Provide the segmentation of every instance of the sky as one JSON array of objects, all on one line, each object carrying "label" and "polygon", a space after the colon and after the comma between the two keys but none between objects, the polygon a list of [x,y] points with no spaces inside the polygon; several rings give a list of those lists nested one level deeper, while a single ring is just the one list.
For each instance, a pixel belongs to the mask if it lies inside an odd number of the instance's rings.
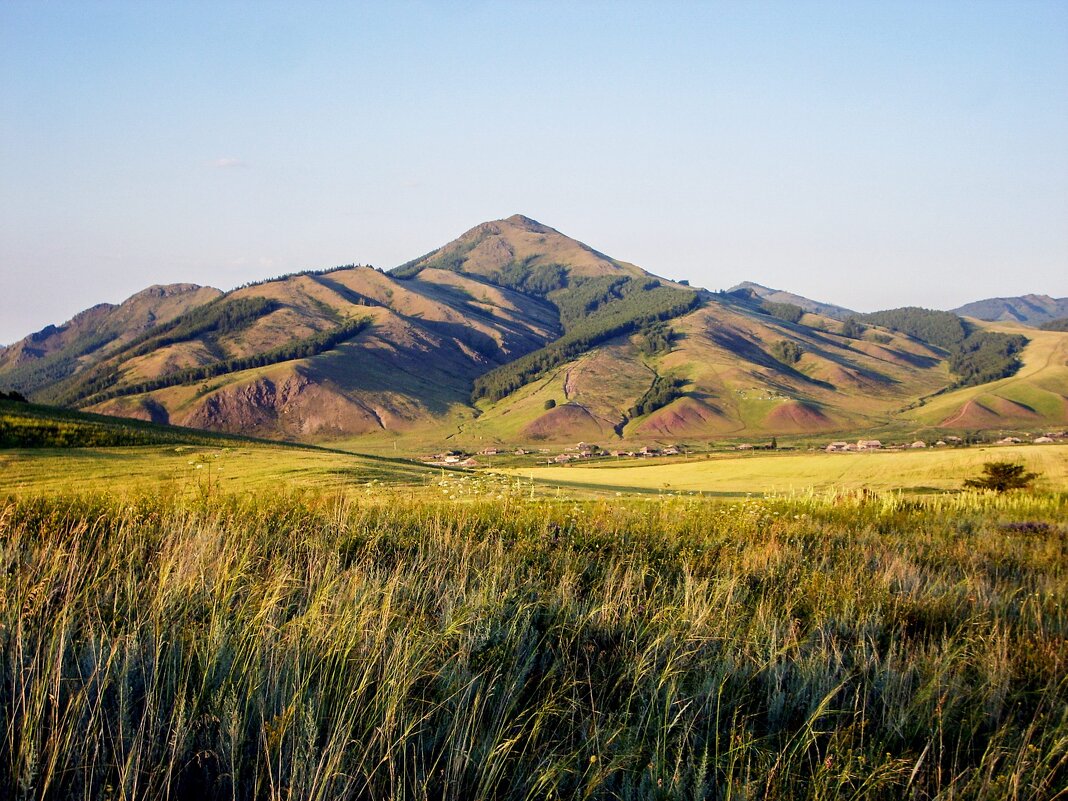
[{"label": "sky", "polygon": [[1035,293],[1068,296],[1068,2],[655,2],[73,3],[0,0],[0,343],[8,343],[99,302],[116,302],[155,283],[191,282],[224,288],[293,271],[362,262],[387,269],[435,249],[480,222],[522,213],[652,273],[717,290],[748,280],[863,311],[909,305],[948,309],[979,298]]}]

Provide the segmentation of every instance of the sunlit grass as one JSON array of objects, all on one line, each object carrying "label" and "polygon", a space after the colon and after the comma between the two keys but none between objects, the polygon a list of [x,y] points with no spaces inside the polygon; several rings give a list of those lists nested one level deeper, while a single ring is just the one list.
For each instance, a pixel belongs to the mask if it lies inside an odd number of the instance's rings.
[{"label": "sunlit grass", "polygon": [[561,482],[576,487],[741,494],[754,493],[786,494],[810,491],[858,490],[922,492],[960,490],[965,479],[980,474],[985,461],[1018,461],[1040,475],[1039,488],[1051,491],[1068,491],[1068,444],[926,449],[891,452],[824,453],[820,452],[727,454],[707,459],[675,459],[651,465],[635,459],[606,460],[563,466],[502,469],[501,473],[547,482]]},{"label": "sunlit grass", "polygon": [[598,502],[531,500],[525,488],[446,476],[430,489],[442,500],[382,497],[372,483],[353,496],[26,498],[0,504],[0,641],[2,645],[0,798],[776,798],[1048,799],[1065,788],[1068,753],[1066,496],[962,496],[925,502],[868,494],[725,503],[685,500]]}]

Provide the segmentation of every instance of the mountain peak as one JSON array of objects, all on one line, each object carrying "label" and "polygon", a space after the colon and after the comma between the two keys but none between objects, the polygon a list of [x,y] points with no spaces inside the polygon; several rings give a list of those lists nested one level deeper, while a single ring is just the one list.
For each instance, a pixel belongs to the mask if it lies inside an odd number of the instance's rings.
[{"label": "mountain peak", "polygon": [[515,213],[504,220],[507,222],[527,226],[542,226],[539,222],[525,215],[519,213]]},{"label": "mountain peak", "polygon": [[633,265],[618,261],[559,231],[522,214],[515,214],[505,219],[484,222],[465,232],[458,238],[421,258],[391,270],[393,277],[410,278],[426,268],[446,269],[492,280],[499,279],[502,271],[518,269],[563,268],[571,275],[585,277],[612,275],[643,276],[648,274]]}]

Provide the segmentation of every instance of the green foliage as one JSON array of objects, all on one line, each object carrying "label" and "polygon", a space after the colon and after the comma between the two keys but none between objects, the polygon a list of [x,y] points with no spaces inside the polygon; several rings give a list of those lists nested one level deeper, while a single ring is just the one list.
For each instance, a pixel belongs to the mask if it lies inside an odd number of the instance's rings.
[{"label": "green foliage", "polygon": [[194,339],[209,334],[224,334],[242,330],[258,319],[280,308],[277,301],[261,297],[233,298],[225,296],[179,315],[167,323],[149,330],[129,343],[121,352],[128,359],[146,354],[154,350]]},{"label": "green foliage", "polygon": [[632,333],[653,322],[667,320],[690,311],[698,305],[699,297],[696,292],[659,285],[655,287],[628,292],[617,300],[597,307],[596,311],[571,325],[563,336],[546,346],[487,373],[475,380],[472,399],[499,400],[552,369],[580,355],[595,346],[618,336]]},{"label": "green foliage", "polygon": [[12,391],[8,392],[0,391],[0,401],[7,401],[19,403],[26,403],[27,399],[22,394],[17,391]]},{"label": "green foliage", "polygon": [[779,361],[788,365],[792,365],[798,363],[805,351],[799,343],[789,340],[778,340],[771,345],[770,350],[771,354]]},{"label": "green foliage", "polygon": [[1048,321],[1038,326],[1039,330],[1063,332],[1068,331],[1068,317]]},{"label": "green foliage", "polygon": [[649,388],[629,411],[630,417],[637,417],[649,414],[667,405],[684,394],[682,388],[685,382],[681,379],[673,377],[657,375]]},{"label": "green foliage", "polygon": [[438,249],[416,259],[412,260],[389,271],[390,276],[399,280],[407,280],[415,277],[424,269],[439,269],[462,272],[463,266],[466,262],[468,254],[484,240],[485,236],[477,236],[449,250]]},{"label": "green foliage", "polygon": [[72,404],[91,405],[113,398],[150,392],[176,385],[194,383],[226,374],[292,360],[308,358],[331,349],[341,343],[354,337],[370,325],[369,319],[363,318],[356,320],[350,320],[329,330],[250,356],[230,359],[184,369],[156,378],[107,389],[121,378],[117,372],[112,371],[86,387],[77,395],[66,399],[66,403]]},{"label": "green foliage", "polygon": [[553,409],[558,405],[555,399],[550,398],[544,402],[543,407],[545,410],[549,410]]},{"label": "green foliage", "polygon": [[1022,364],[1018,356],[1028,342],[1027,337],[978,330],[955,314],[912,307],[907,307],[863,315],[864,322],[889,328],[948,350],[950,368],[958,377],[955,387],[973,386],[1014,375]]},{"label": "green foliage", "polygon": [[765,301],[761,303],[761,310],[770,315],[786,322],[797,324],[802,318],[804,314],[804,309],[794,304]]},{"label": "green foliage", "polygon": [[924,309],[917,307],[905,307],[861,315],[859,319],[867,323],[880,326],[904,333],[912,337],[948,350],[957,346],[968,336],[969,328],[963,319],[949,312]]},{"label": "green foliage", "polygon": [[861,323],[856,316],[850,316],[843,323],[841,334],[846,337],[854,339],[860,339],[863,335],[866,329]]},{"label": "green foliage", "polygon": [[1001,530],[1005,504],[986,509],[888,500],[598,503],[527,501],[441,503],[400,498],[282,497],[263,492],[254,497],[40,497],[0,503],[0,621],[5,659],[0,661],[0,797],[15,799],[163,798],[424,799],[761,799],[765,801],[1056,798],[1063,786],[1068,699],[1064,668],[1066,574],[1057,527],[1063,521],[1064,503],[1046,498],[1028,535]]},{"label": "green foliage", "polygon": [[5,383],[26,396],[36,399],[47,399],[50,387],[70,377],[78,368],[83,357],[95,352],[115,339],[116,334],[112,332],[102,332],[84,337],[59,351],[33,359],[3,371],[2,376]]},{"label": "green foliage", "polygon": [[964,485],[970,488],[990,490],[1001,493],[1012,489],[1021,489],[1030,487],[1039,476],[1033,472],[1027,472],[1024,464],[1005,462],[991,462],[984,464],[982,477],[965,480]]},{"label": "green foliage", "polygon": [[530,267],[532,259],[522,262],[512,262],[491,277],[492,283],[517,291],[541,297],[568,286],[568,270],[561,264],[546,264]]},{"label": "green foliage", "polygon": [[[663,288],[659,280],[652,278],[637,278],[629,276],[609,275],[575,279],[566,292],[553,293],[548,299],[557,306],[565,332],[584,322],[589,316],[601,312],[611,305],[626,299],[631,295],[646,293],[659,288]],[[685,294],[689,290],[674,290]]]},{"label": "green foliage", "polygon": [[672,348],[672,343],[675,337],[674,332],[666,322],[656,321],[643,326],[638,332],[638,340],[637,347],[642,354],[648,357],[656,356],[670,352]]},{"label": "green foliage", "polygon": [[91,414],[25,403],[4,402],[0,399],[0,448],[66,448],[131,446],[170,444],[216,444],[220,441],[241,440],[245,438],[168,426],[161,426],[142,421]]},{"label": "green foliage", "polygon": [[1011,376],[1018,370],[1021,363],[1017,357],[1029,341],[1023,335],[1012,335],[996,332],[977,331],[972,333],[958,346],[950,351],[949,367],[959,377],[958,386],[972,386]]},{"label": "green foliage", "polygon": [[389,275],[397,280],[409,280],[416,277],[424,268],[422,262],[428,256],[424,256],[417,259],[414,259],[390,270]]}]

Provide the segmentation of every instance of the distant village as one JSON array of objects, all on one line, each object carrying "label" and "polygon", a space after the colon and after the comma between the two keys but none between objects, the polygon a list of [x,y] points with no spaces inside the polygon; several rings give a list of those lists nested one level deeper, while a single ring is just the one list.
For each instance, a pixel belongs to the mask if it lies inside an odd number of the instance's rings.
[{"label": "distant village", "polygon": [[[478,457],[521,456],[532,456],[546,464],[563,464],[596,458],[639,459],[692,455],[697,452],[682,445],[672,445],[661,448],[646,446],[633,450],[619,449],[606,449],[596,444],[580,442],[558,452],[545,448],[534,450],[522,448],[488,447],[473,454],[465,451],[455,450],[424,456],[421,461],[434,466],[479,467]],[[958,436],[948,435],[934,441],[920,439],[907,443],[885,443],[876,439],[860,439],[855,442],[833,441],[821,447],[808,447],[810,451],[821,450],[828,453],[843,453],[873,451],[899,451],[932,447],[963,447],[967,445],[981,445],[1051,444],[1068,439],[1068,430],[1045,433],[1030,439],[1013,436],[1007,436],[995,441],[968,441]],[[741,443],[725,448],[732,451],[795,450],[792,446],[780,448],[773,437],[771,442],[763,444]]]}]

